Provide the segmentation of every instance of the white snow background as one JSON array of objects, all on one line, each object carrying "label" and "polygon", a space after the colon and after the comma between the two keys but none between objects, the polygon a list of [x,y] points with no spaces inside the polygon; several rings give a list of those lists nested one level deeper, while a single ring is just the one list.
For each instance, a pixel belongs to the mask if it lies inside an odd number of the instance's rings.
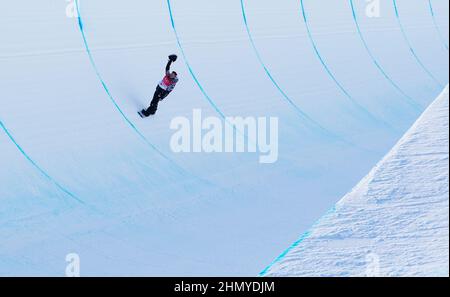
[{"label": "white snow background", "polygon": [[[257,275],[368,173],[395,144],[448,83],[448,0],[426,0],[380,0],[380,17],[366,17],[366,0],[169,0],[132,0],[126,1],[80,0],[80,18],[69,18],[66,13],[68,2],[63,0],[19,1],[0,1],[0,275],[64,275],[67,253],[80,254],[82,275],[182,275]],[[201,108],[205,116],[217,116],[218,110],[228,116],[277,116],[280,121],[280,158],[276,164],[260,164],[253,154],[173,154],[170,148],[170,121],[177,116],[192,117],[192,108]],[[174,66],[181,79],[175,91],[162,104],[156,117],[142,121],[135,112],[147,105],[163,72],[168,53],[181,56]]]}]

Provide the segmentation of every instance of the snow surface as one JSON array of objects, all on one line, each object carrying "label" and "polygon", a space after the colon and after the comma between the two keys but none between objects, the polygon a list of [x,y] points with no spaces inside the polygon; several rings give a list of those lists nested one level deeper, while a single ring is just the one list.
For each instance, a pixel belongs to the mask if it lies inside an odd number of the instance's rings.
[{"label": "snow surface", "polygon": [[[2,1],[0,8],[0,275],[64,275],[67,253],[80,254],[82,275],[256,275],[365,175],[392,147],[448,82],[448,0],[432,0],[433,14],[428,0],[397,0],[397,16],[392,0],[381,0],[380,18],[366,18],[366,1],[320,0],[293,1],[289,0],[131,0],[127,1],[81,0],[80,19],[67,17],[71,2],[66,0]],[[279,162],[270,165],[258,163],[258,157],[252,154],[174,154],[170,148],[170,121],[177,116],[192,118],[192,108],[201,108],[204,116],[279,116]],[[181,78],[176,90],[163,102],[157,117],[141,120],[135,112],[148,104],[165,66],[167,54],[178,53],[180,58],[174,66]]]},{"label": "snow surface", "polygon": [[269,268],[263,274],[267,276],[443,276],[449,276],[449,91],[448,86],[444,91],[384,159],[348,194],[324,217]]}]

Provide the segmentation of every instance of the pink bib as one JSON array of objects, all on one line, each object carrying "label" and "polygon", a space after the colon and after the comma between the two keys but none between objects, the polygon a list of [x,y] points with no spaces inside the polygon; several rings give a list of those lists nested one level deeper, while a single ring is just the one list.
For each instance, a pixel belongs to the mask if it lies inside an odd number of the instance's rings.
[{"label": "pink bib", "polygon": [[172,84],[172,82],[170,78],[168,77],[170,76],[165,76],[162,82],[164,86],[165,85],[167,87],[171,86]]}]

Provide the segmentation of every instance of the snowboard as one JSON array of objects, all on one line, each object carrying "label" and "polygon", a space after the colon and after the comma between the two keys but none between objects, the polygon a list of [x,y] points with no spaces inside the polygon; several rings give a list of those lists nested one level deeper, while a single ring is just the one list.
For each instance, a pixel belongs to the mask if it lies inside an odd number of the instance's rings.
[{"label": "snowboard", "polygon": [[137,112],[140,117],[143,118],[148,118],[141,112],[143,111],[139,111]]},{"label": "snowboard", "polygon": [[147,118],[154,115],[155,114],[151,114],[148,116],[144,115],[144,110],[139,111],[137,112],[140,117],[143,118]]}]

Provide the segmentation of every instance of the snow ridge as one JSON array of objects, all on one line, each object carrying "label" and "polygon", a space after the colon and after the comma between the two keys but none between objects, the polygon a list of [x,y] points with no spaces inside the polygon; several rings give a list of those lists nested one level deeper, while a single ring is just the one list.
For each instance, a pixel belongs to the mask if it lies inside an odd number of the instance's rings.
[{"label": "snow ridge", "polygon": [[449,141],[448,137],[449,125],[448,85],[444,91],[418,120],[393,149],[359,184],[336,205],[336,210],[329,213],[317,223],[297,247],[291,249],[271,267],[267,268],[263,275],[268,276],[449,276],[449,162]]}]

